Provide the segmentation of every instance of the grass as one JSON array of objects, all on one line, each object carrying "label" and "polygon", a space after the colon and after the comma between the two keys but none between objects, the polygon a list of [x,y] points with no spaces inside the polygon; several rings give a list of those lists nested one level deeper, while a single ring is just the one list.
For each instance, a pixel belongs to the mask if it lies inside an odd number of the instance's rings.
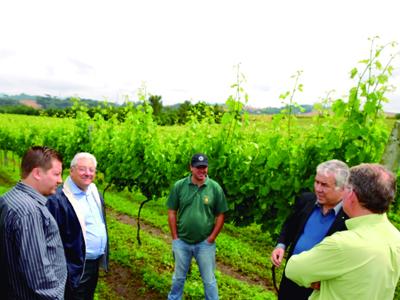
[{"label": "grass", "polygon": [[94,300],[124,300],[123,298],[118,296],[107,284],[100,276],[96,289],[96,292],[94,296]]}]

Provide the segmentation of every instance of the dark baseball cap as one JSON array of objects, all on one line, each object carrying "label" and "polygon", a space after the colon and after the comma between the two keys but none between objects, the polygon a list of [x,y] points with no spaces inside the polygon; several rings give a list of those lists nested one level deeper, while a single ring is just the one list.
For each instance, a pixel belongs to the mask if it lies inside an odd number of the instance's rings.
[{"label": "dark baseball cap", "polygon": [[208,159],[206,155],[201,153],[197,153],[192,156],[191,162],[191,166],[193,167],[206,166],[207,168],[208,164]]}]

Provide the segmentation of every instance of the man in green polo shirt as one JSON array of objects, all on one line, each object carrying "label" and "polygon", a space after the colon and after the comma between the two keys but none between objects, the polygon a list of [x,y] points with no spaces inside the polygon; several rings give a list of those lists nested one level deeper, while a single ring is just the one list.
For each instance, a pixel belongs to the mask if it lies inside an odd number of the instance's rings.
[{"label": "man in green polo shirt", "polygon": [[396,191],[396,177],[382,166],[377,164],[362,164],[350,169],[349,183],[343,201],[343,209],[350,218],[346,221],[347,231],[338,232],[329,237],[327,237],[312,249],[290,257],[286,267],[286,276],[301,286],[318,288],[312,293],[309,299],[333,300],[340,299],[356,300],[361,299],[375,300],[392,299],[400,276],[400,232],[388,221],[386,213],[390,204],[394,199]]},{"label": "man in green polo shirt", "polygon": [[207,176],[208,170],[208,157],[200,152],[192,156],[190,167],[191,175],[176,182],[173,187],[167,202],[168,210],[168,220],[172,238],[172,248],[175,261],[175,269],[172,280],[172,287],[167,299],[171,300],[182,299],[183,290],[186,277],[192,258],[195,257],[202,278],[206,300],[213,300],[218,299],[218,291],[216,279],[214,274],[215,266],[215,241],[224,224],[224,214],[228,209],[224,193],[222,189],[218,183]]}]

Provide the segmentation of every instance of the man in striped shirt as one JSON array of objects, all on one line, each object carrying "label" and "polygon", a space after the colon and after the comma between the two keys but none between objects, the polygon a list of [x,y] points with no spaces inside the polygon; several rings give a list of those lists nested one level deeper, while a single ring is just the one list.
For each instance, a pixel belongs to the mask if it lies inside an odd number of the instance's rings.
[{"label": "man in striped shirt", "polygon": [[62,242],[59,233],[57,224],[45,205],[47,200],[45,196],[55,193],[56,188],[62,181],[61,175],[62,171],[62,160],[60,155],[54,150],[46,147],[36,146],[29,149],[22,158],[21,169],[22,179],[15,187],[0,198],[0,233],[1,279],[7,280],[5,288],[2,286],[1,297],[3,299],[63,299],[67,274],[66,263]]}]

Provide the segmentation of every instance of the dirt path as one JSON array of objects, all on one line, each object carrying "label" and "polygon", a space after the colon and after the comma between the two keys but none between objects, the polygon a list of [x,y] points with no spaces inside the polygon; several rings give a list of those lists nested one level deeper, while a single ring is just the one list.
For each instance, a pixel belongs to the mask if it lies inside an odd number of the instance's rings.
[{"label": "dirt path", "polygon": [[110,261],[110,270],[107,274],[103,273],[100,274],[100,278],[101,278],[106,282],[108,287],[112,290],[113,295],[102,295],[102,300],[116,300],[114,295],[118,295],[119,299],[146,300],[164,300],[165,296],[158,293],[154,291],[148,289],[144,289],[145,285],[140,275],[141,274],[134,274],[129,268],[122,266],[117,263]]},{"label": "dirt path", "polygon": [[[217,269],[223,273],[237,279],[241,281],[247,282],[248,284],[261,286],[262,288],[274,291],[272,282],[268,281],[264,278],[255,277],[251,278],[234,269],[230,266],[219,262],[217,257]],[[166,234],[160,229],[141,221],[140,225],[142,230],[147,232],[152,235],[160,237],[168,243],[171,243],[171,238],[169,234]],[[136,218],[115,212],[114,210],[107,208],[107,215],[111,216],[123,224],[132,225],[136,231],[137,225]]]}]

